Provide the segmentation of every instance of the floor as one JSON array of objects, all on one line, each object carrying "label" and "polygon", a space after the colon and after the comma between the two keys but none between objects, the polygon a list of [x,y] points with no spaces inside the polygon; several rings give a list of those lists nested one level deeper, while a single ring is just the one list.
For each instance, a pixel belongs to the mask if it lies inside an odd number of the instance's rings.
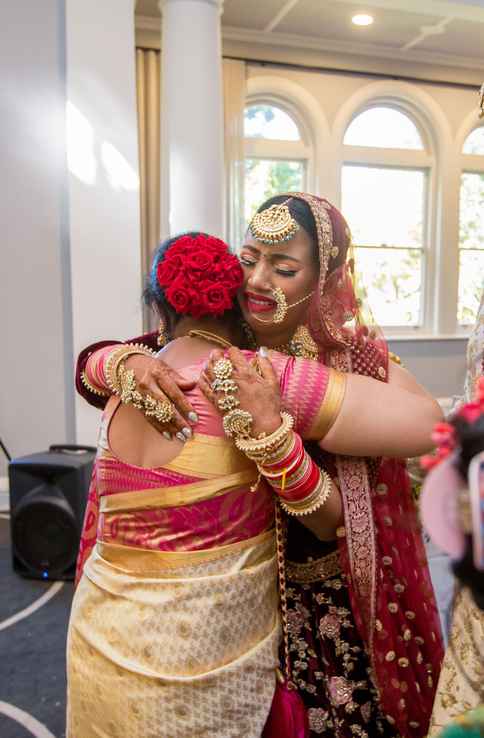
[{"label": "floor", "polygon": [[67,626],[73,590],[72,582],[46,582],[21,578],[13,571],[11,563],[10,524],[7,505],[3,495],[0,499],[0,737],[6,738],[65,738],[65,646]]}]

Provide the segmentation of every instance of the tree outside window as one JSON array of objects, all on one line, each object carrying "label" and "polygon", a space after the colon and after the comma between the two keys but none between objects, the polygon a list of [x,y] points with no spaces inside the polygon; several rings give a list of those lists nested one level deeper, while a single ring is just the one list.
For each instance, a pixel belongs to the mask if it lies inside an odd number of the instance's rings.
[{"label": "tree outside window", "polygon": [[475,322],[484,286],[484,127],[479,127],[471,132],[464,143],[463,152],[463,168],[468,171],[463,171],[461,176],[459,226],[459,279],[457,317],[460,326],[471,326]]},{"label": "tree outside window", "polygon": [[250,220],[257,208],[265,200],[279,193],[306,190],[307,167],[310,150],[303,138],[299,125],[289,113],[274,104],[262,102],[248,105],[245,110],[244,129],[246,154],[245,165],[245,215],[246,223]]},{"label": "tree outside window", "polygon": [[418,128],[411,118],[397,109],[386,106],[375,106],[359,114],[348,127],[344,141],[344,162],[342,172],[342,209],[352,232],[357,277],[376,320],[382,326],[398,328],[416,328],[423,325],[425,304],[424,274],[427,246],[428,177],[430,160]]}]

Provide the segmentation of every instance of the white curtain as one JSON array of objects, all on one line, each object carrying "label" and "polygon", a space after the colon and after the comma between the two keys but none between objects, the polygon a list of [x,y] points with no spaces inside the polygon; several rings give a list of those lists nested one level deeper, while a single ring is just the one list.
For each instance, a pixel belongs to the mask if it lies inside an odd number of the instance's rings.
[{"label": "white curtain", "polygon": [[225,206],[226,238],[233,249],[238,245],[242,236],[244,227],[244,170],[245,166],[244,157],[244,111],[246,95],[246,66],[245,62],[234,60],[223,60],[224,121],[225,131],[225,175],[226,179],[225,196]]}]

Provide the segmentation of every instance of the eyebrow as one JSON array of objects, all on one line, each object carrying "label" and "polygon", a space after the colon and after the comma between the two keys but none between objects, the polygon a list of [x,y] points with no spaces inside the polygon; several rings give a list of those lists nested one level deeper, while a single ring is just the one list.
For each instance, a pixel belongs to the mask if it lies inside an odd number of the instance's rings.
[{"label": "eyebrow", "polygon": [[[273,260],[289,260],[294,262],[298,264],[302,264],[300,260],[294,257],[285,254],[275,253],[269,257]],[[260,254],[260,251],[256,248],[248,244],[245,244],[240,248],[244,249],[244,248],[249,250],[255,254]]]}]

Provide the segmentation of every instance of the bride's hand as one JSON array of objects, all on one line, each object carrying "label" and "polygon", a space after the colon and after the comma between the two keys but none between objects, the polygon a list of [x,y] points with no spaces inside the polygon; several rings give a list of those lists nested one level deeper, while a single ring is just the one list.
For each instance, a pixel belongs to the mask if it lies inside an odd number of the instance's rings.
[{"label": "bride's hand", "polygon": [[221,392],[214,392],[211,385],[215,379],[214,366],[217,361],[227,357],[233,365],[232,379],[236,382],[238,389],[235,395],[239,402],[239,408],[250,413],[253,417],[252,432],[255,437],[262,433],[271,434],[281,425],[281,399],[279,381],[270,361],[262,349],[250,362],[239,349],[232,347],[225,353],[220,350],[215,350],[211,353],[207,364],[199,379],[198,383],[202,392],[218,411],[222,413],[217,402],[225,395]]}]

